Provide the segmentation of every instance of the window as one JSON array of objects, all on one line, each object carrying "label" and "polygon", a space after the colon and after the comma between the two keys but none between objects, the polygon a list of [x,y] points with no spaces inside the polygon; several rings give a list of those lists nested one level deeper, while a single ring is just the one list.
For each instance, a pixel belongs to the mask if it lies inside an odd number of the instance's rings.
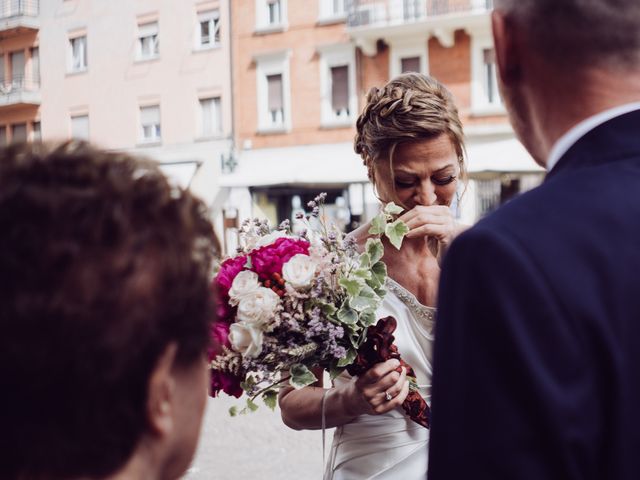
[{"label": "window", "polygon": [[284,123],[284,113],[283,90],[283,78],[282,74],[274,74],[272,75],[267,75],[268,101],[268,121],[270,126],[282,126]]},{"label": "window", "polygon": [[483,82],[484,92],[489,104],[493,105],[502,103],[501,102],[500,96],[498,91],[495,58],[495,50],[492,48],[487,48],[482,50],[483,62]]},{"label": "window", "polygon": [[71,117],[71,137],[76,139],[89,140],[89,115],[78,115]]},{"label": "window", "polygon": [[7,127],[5,126],[0,126],[0,147],[2,147],[6,146],[8,142],[7,139]]},{"label": "window", "polygon": [[87,56],[87,36],[80,36],[69,39],[69,72],[79,72],[86,71],[88,67]]},{"label": "window", "polygon": [[420,59],[419,55],[414,57],[409,57],[401,58],[401,73],[412,72],[421,72],[420,63]]},{"label": "window", "polygon": [[152,142],[159,141],[161,138],[160,107],[156,105],[157,106],[148,106],[140,108],[141,139],[144,142]]},{"label": "window", "polygon": [[41,123],[38,121],[32,123],[32,141],[35,142],[39,142],[42,140],[41,127]]},{"label": "window", "polygon": [[414,21],[419,19],[425,16],[427,11],[427,6],[425,0],[402,0],[403,16],[404,21]]},{"label": "window", "polygon": [[354,119],[357,108],[355,90],[355,53],[352,45],[333,45],[319,48],[320,54],[320,73],[322,98],[321,113],[321,125],[328,127],[349,125]]},{"label": "window", "polygon": [[267,132],[272,131],[282,131],[290,128],[290,101],[288,51],[263,55],[256,57],[256,64],[258,96],[258,130]]},{"label": "window", "polygon": [[347,64],[343,66],[331,67],[331,92],[332,112],[336,119],[348,118],[350,114],[349,107],[349,93],[348,74],[349,68]]},{"label": "window", "polygon": [[428,40],[426,36],[415,36],[408,40],[397,40],[391,43],[390,48],[390,76],[394,77],[402,73],[409,72],[414,72],[428,74],[428,51],[427,44]]},{"label": "window", "polygon": [[11,73],[11,88],[20,88],[24,85],[25,69],[25,55],[24,51],[16,51],[10,53]]},{"label": "window", "polygon": [[330,20],[343,19],[346,17],[346,10],[345,6],[346,0],[320,0],[320,19],[326,19]]},{"label": "window", "polygon": [[267,0],[268,16],[268,25],[278,25],[282,23],[281,2],[280,0]]},{"label": "window", "polygon": [[287,0],[256,0],[256,29],[258,32],[263,31],[266,33],[274,30],[279,31],[286,27],[287,19]]},{"label": "window", "polygon": [[30,51],[31,61],[32,81],[35,85],[39,85],[40,79],[40,69],[39,48],[34,46]]},{"label": "window", "polygon": [[27,141],[27,126],[25,122],[20,124],[15,124],[11,126],[11,142],[23,142]]},{"label": "window", "polygon": [[222,133],[221,102],[220,97],[215,97],[211,98],[200,99],[201,123],[201,137],[209,137],[219,135]]},{"label": "window", "polygon": [[479,115],[492,115],[505,113],[504,106],[498,89],[497,70],[495,59],[495,52],[491,37],[487,35],[472,36],[472,49],[471,53],[472,65],[472,83],[471,100],[472,114]]},{"label": "window", "polygon": [[158,22],[152,22],[150,23],[142,24],[138,26],[137,59],[142,60],[152,59],[159,56],[159,31]]},{"label": "window", "polygon": [[213,10],[211,11],[204,12],[198,15],[199,29],[199,35],[198,37],[199,41],[198,46],[201,48],[211,47],[220,44],[220,25],[219,10]]}]

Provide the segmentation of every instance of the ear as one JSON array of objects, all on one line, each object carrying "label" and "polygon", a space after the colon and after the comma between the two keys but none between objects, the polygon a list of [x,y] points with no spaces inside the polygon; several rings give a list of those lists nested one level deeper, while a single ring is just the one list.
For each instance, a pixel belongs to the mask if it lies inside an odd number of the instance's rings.
[{"label": "ear", "polygon": [[494,10],[491,16],[497,71],[499,78],[503,85],[511,86],[521,78],[522,72],[522,54],[524,53],[520,47],[519,38],[513,19],[509,17],[502,10]]},{"label": "ear", "polygon": [[163,436],[167,435],[174,429],[174,419],[173,412],[175,400],[175,381],[172,374],[172,370],[177,350],[177,346],[173,341],[165,349],[159,358],[149,380],[148,388],[147,409],[147,413],[149,424],[153,433]]}]

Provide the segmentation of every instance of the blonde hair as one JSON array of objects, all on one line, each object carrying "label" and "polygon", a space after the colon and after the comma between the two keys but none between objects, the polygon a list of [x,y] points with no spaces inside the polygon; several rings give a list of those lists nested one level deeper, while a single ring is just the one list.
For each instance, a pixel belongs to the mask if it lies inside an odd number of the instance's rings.
[{"label": "blonde hair", "polygon": [[460,178],[466,179],[465,151],[463,130],[452,95],[442,84],[432,77],[417,73],[406,73],[396,77],[381,88],[373,87],[368,93],[364,109],[356,123],[357,132],[354,141],[354,151],[361,156],[368,171],[369,178],[375,186],[375,165],[387,159],[393,180],[393,154],[399,144],[435,138],[443,134],[449,137],[456,152],[460,167]]}]

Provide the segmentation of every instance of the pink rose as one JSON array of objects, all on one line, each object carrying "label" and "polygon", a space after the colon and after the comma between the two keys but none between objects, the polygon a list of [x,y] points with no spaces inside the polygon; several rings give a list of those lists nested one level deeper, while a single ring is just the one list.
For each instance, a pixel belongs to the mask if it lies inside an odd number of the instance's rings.
[{"label": "pink rose", "polygon": [[226,260],[221,264],[220,269],[215,279],[218,290],[218,294],[227,300],[228,293],[237,274],[244,269],[247,259],[245,256],[240,255],[240,256],[230,258]]},{"label": "pink rose", "polygon": [[282,274],[282,270],[283,264],[290,260],[294,256],[298,254],[303,254],[308,255],[310,243],[306,241],[283,237],[278,239],[272,244],[257,249],[250,253],[252,268],[259,276],[263,280],[271,279],[274,273]]}]

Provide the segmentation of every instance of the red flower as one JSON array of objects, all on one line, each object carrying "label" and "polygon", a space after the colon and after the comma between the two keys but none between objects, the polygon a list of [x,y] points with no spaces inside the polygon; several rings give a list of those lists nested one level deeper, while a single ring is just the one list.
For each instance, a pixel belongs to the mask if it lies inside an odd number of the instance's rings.
[{"label": "red flower", "polygon": [[[400,361],[398,371],[405,366],[407,377],[415,377],[415,373],[410,365],[402,359],[394,342],[393,334],[398,324],[393,317],[389,316],[378,321],[376,325],[368,327],[366,340],[361,346],[353,363],[347,367],[348,373],[353,376],[360,376],[376,364],[391,359],[396,359]],[[402,405],[403,409],[412,420],[426,428],[430,426],[430,407],[417,391],[410,391]]]},{"label": "red flower", "polygon": [[218,396],[219,392],[222,391],[231,396],[238,398],[244,393],[240,386],[241,380],[238,378],[229,374],[221,372],[215,370],[211,370],[210,396],[214,397]]},{"label": "red flower", "polygon": [[282,275],[282,266],[294,256],[298,254],[303,254],[308,255],[310,244],[306,241],[283,237],[277,239],[274,243],[257,249],[250,253],[251,262],[252,266],[251,270],[257,273],[263,281],[271,279],[274,273]]}]

